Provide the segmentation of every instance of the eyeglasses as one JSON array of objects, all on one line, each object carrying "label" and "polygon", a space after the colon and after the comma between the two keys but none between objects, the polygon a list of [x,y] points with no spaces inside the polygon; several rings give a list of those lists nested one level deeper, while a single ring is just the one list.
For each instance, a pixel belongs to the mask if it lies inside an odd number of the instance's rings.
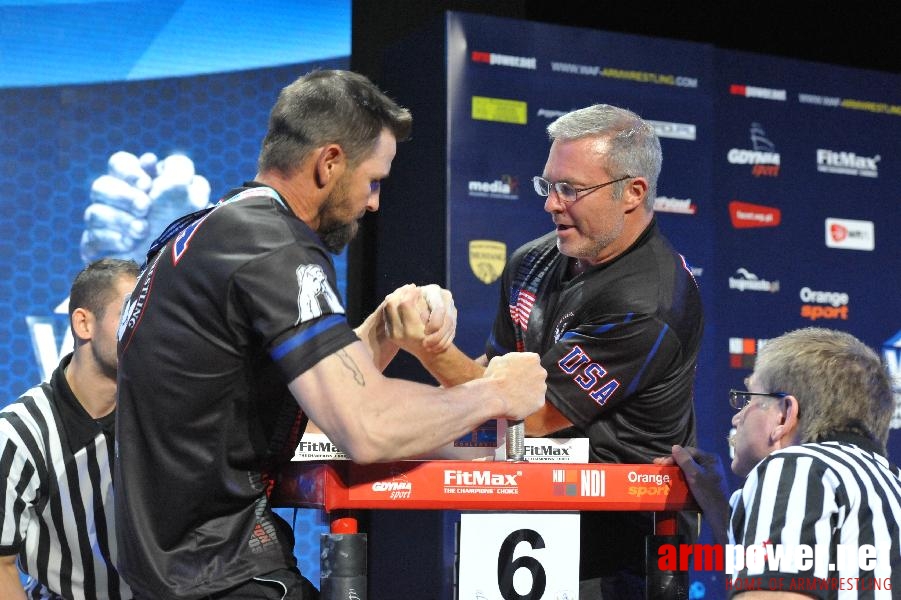
[{"label": "eyeglasses", "polygon": [[632,178],[632,175],[626,175],[617,179],[604,183],[593,186],[582,188],[577,188],[566,182],[551,182],[540,176],[533,177],[533,183],[535,191],[539,196],[546,197],[550,195],[552,187],[556,192],[558,197],[566,203],[571,204],[579,199],[579,194],[585,192],[582,197],[591,192],[621,181]]},{"label": "eyeglasses", "polygon": [[770,392],[772,393],[754,392],[742,391],[733,389],[729,391],[729,395],[730,405],[734,408],[740,411],[745,409],[748,406],[755,396],[784,399],[789,394],[781,392]]}]

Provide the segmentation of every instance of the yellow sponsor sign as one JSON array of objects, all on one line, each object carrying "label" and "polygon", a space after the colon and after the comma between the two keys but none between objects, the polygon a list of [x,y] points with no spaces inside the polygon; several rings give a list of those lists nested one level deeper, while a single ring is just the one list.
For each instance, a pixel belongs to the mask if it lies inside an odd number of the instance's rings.
[{"label": "yellow sponsor sign", "polygon": [[523,125],[527,123],[528,106],[526,102],[514,100],[477,96],[472,96],[472,118],[476,120],[481,120],[517,124]]},{"label": "yellow sponsor sign", "polygon": [[506,261],[506,243],[492,240],[470,240],[469,245],[469,263],[472,271],[479,280],[486,284],[491,284],[500,277]]}]

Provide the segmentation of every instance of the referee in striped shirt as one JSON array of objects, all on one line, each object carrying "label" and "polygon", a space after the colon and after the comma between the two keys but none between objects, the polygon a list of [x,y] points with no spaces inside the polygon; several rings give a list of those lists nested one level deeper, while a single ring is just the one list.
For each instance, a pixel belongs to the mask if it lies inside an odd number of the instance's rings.
[{"label": "referee in striped shirt", "polygon": [[[116,398],[117,350],[117,327],[123,302],[136,283],[138,268],[134,262],[108,258],[91,263],[77,275],[70,290],[69,309],[70,328],[74,338],[74,351],[63,358],[49,380],[33,388],[0,412],[0,463],[2,494],[0,505],[0,595],[1,600],[46,599],[86,600],[129,599],[133,596],[114,568],[116,555],[112,499],[113,440]],[[24,586],[16,565],[27,575]]]},{"label": "referee in striped shirt", "polygon": [[[739,411],[732,420],[733,473],[746,477],[743,488],[732,494],[727,506],[724,473],[718,456],[692,448],[674,447],[672,459],[679,464],[717,539],[743,549],[734,573],[727,573],[730,596],[746,600],[778,597],[890,599],[901,595],[901,471],[886,459],[886,445],[894,404],[890,376],[876,353],[850,334],[822,328],[804,328],[770,340],[760,350],[745,391],[730,391],[730,402]],[[747,548],[763,547],[765,559],[752,558]]]}]

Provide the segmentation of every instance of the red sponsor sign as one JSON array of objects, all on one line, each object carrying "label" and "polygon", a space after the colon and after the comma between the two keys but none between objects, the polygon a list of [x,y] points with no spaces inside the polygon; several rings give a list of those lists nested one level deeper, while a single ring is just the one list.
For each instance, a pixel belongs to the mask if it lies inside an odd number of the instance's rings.
[{"label": "red sponsor sign", "polygon": [[729,203],[729,211],[732,224],[734,228],[744,228],[777,227],[781,222],[781,210],[777,208],[738,201],[733,201]]},{"label": "red sponsor sign", "polygon": [[272,494],[272,503],[277,506],[299,506],[323,508],[328,511],[344,509],[535,510],[580,510],[661,511],[698,510],[679,468],[644,464],[518,463],[514,462],[448,461],[405,461],[360,466],[348,461],[327,462],[292,462],[281,471]]}]

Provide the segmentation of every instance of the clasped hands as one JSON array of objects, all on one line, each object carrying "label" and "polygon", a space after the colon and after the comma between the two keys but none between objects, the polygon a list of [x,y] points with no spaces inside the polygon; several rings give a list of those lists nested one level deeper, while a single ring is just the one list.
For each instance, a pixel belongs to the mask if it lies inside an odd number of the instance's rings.
[{"label": "clasped hands", "polygon": [[422,286],[408,284],[399,288],[387,296],[382,304],[385,337],[398,347],[415,356],[420,356],[424,353],[439,354],[451,347],[456,332],[457,312],[451,293],[437,285],[433,284]]}]

